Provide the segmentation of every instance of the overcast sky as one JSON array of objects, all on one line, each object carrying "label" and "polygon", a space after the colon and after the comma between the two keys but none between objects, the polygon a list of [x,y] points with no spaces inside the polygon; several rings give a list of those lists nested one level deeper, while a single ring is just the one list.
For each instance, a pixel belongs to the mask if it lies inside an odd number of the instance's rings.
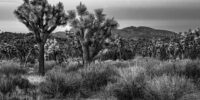
[{"label": "overcast sky", "polygon": [[[59,2],[63,2],[65,7],[66,11],[69,10],[75,9],[75,8],[80,2],[80,1],[86,5],[90,11],[92,11],[97,8],[104,8],[106,14],[110,17],[114,16],[117,20],[119,22],[120,26],[119,28],[121,28],[129,26],[148,26],[153,28],[170,30],[173,31],[177,32],[189,30],[187,29],[192,28],[200,27],[200,0],[49,0],[50,3],[55,4]],[[13,13],[14,9],[18,6],[22,4],[23,0],[0,0],[0,30],[6,31],[19,32],[28,32],[27,28],[17,20]],[[64,30],[64,28],[58,28],[57,31]]]}]

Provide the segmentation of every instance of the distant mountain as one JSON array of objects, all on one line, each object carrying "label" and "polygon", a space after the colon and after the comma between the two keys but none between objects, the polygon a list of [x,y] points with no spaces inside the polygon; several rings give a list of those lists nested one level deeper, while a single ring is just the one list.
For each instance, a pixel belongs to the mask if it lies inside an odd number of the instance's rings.
[{"label": "distant mountain", "polygon": [[132,39],[145,38],[149,39],[150,38],[160,38],[169,37],[173,37],[178,36],[178,34],[174,32],[165,30],[155,29],[148,27],[143,26],[137,27],[132,26],[128,27],[121,29],[114,30],[112,33],[114,34],[112,35],[118,35],[125,38]]},{"label": "distant mountain", "polygon": [[[112,36],[116,36],[116,35],[120,36],[124,38],[132,39],[145,38],[149,39],[152,38],[157,38],[172,37],[178,36],[178,34],[174,32],[165,30],[154,29],[149,27],[142,26],[138,27],[130,26],[131,27],[127,27],[122,29],[117,29],[112,31]],[[57,33],[53,33],[52,36],[59,38],[67,38],[67,37],[65,32],[55,32]]]}]

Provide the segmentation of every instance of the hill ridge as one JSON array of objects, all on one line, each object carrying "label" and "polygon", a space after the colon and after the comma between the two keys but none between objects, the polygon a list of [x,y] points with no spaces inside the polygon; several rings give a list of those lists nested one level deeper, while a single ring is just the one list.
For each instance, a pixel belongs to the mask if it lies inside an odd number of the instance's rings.
[{"label": "hill ridge", "polygon": [[[126,27],[121,29],[117,29],[112,31],[112,36],[116,36],[116,35],[120,36],[124,38],[131,39],[146,38],[150,39],[153,38],[159,38],[170,37],[174,37],[178,35],[177,33],[171,31],[159,29],[155,29],[150,27],[144,26],[134,27],[136,26],[128,26],[130,27]],[[65,32],[60,31],[52,34],[54,37],[61,38],[67,38],[66,34],[65,33]]]},{"label": "hill ridge", "polygon": [[144,26],[137,26],[139,27],[132,26],[128,26],[130,27],[126,27],[121,29],[117,29],[113,31],[113,35],[118,35],[122,37],[130,39],[131,38],[135,39],[140,38],[159,38],[170,37],[174,37],[178,35],[177,33],[171,31],[159,29],[155,29],[150,27]]}]

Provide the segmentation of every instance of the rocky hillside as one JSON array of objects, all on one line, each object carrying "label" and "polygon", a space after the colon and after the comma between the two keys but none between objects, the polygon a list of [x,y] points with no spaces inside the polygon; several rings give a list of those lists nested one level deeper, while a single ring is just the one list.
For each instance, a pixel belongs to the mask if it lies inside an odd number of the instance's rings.
[{"label": "rocky hillside", "polygon": [[113,35],[117,35],[116,34],[125,38],[133,39],[144,38],[159,38],[168,37],[172,37],[179,36],[174,32],[173,32],[165,30],[154,29],[152,28],[142,26],[138,27],[130,26],[131,27],[127,27],[122,29],[115,30],[113,31]]}]

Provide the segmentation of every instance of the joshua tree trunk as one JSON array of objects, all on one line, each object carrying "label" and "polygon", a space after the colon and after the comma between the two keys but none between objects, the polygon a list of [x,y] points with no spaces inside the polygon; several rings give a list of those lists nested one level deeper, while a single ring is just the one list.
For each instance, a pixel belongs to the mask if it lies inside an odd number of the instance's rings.
[{"label": "joshua tree trunk", "polygon": [[84,43],[82,44],[83,58],[83,64],[85,65],[89,65],[87,64],[91,63],[90,52],[89,51],[89,47],[88,43]]},{"label": "joshua tree trunk", "polygon": [[39,74],[44,75],[45,74],[44,67],[44,43],[39,43],[39,59],[38,57],[39,63],[39,72],[38,70]]}]

